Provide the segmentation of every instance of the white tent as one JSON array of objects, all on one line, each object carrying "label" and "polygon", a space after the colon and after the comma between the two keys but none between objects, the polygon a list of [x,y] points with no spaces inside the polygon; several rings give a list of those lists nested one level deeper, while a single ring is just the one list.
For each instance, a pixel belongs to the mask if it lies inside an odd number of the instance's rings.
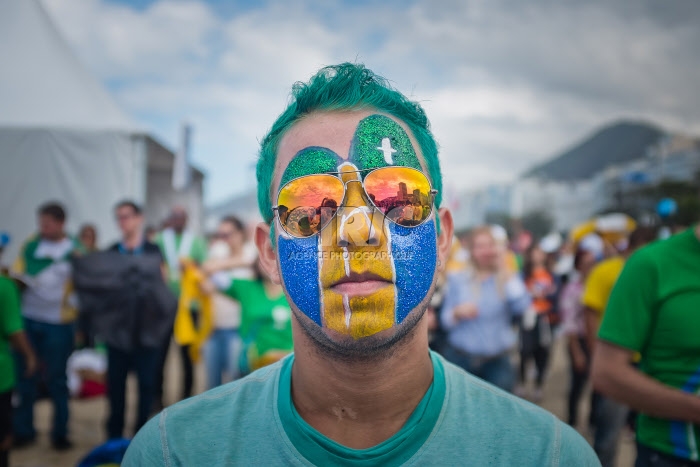
[{"label": "white tent", "polygon": [[0,6],[0,144],[0,231],[8,231],[14,240],[3,256],[3,264],[13,259],[23,239],[36,230],[36,207],[49,200],[61,201],[68,209],[68,229],[74,234],[82,223],[96,223],[101,246],[116,239],[117,233],[112,208],[117,201],[128,198],[145,205],[148,223],[158,224],[173,203],[181,204],[189,209],[193,227],[198,230],[202,219],[202,172],[194,171],[191,184],[184,190],[175,193],[171,185],[174,156],[172,152],[138,129],[118,107],[101,85],[78,61],[40,4],[37,0],[4,0]]}]

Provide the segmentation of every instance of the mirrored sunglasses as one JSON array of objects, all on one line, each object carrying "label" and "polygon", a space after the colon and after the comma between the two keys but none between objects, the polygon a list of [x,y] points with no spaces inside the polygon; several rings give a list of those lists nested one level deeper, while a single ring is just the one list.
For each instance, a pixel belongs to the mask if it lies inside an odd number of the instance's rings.
[{"label": "mirrored sunglasses", "polygon": [[[369,170],[363,181],[353,180],[344,182],[339,178],[340,172],[307,175],[291,180],[281,187],[278,194],[277,205],[272,208],[277,215],[281,226],[292,237],[306,238],[316,234],[333,220],[345,196],[348,183],[362,183],[367,198],[372,205],[392,222],[405,227],[415,227],[424,223],[432,212],[434,197],[437,193],[431,186],[427,177],[421,171],[408,167],[385,167]],[[366,170],[359,170],[353,172],[366,172]]]}]

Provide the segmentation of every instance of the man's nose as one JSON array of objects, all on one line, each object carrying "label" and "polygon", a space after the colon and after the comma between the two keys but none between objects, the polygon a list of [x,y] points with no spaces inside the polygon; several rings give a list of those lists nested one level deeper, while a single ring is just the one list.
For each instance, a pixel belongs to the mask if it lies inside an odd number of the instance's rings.
[{"label": "man's nose", "polygon": [[375,246],[379,244],[381,223],[377,225],[375,221],[376,211],[367,198],[357,172],[346,172],[341,174],[341,178],[346,184],[346,191],[345,198],[337,214],[338,229],[337,242],[339,247],[356,246]]}]

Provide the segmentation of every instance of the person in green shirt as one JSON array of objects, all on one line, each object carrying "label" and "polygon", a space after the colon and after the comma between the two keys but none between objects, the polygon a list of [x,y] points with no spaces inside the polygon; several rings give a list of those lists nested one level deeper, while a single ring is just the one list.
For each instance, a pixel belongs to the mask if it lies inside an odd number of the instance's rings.
[{"label": "person in green shirt", "polygon": [[[15,369],[11,348],[14,347],[22,358],[26,376],[30,376],[36,371],[37,361],[34,352],[24,331],[20,309],[19,293],[15,284],[10,278],[0,275],[0,467],[7,467],[9,463],[9,450],[13,442],[11,416],[12,418],[12,393],[16,382]],[[7,242],[3,240],[10,238],[6,235],[0,234],[0,257]]]},{"label": "person in green shirt", "polygon": [[[637,227],[629,236],[628,245],[625,251],[600,262],[591,271],[585,283],[581,299],[587,334],[586,342],[590,353],[594,353],[596,338],[602,318],[606,309],[611,292],[625,264],[626,259],[636,250],[654,240],[656,236],[656,230],[649,227]],[[594,438],[593,446],[601,461],[602,467],[613,467],[616,463],[617,449],[622,431],[629,414],[629,409],[626,404],[621,404],[602,394],[594,389],[591,399],[591,421],[593,426]]]},{"label": "person in green shirt", "polygon": [[[593,360],[592,379],[597,390],[639,411],[637,430],[638,453],[636,467],[645,467],[654,465],[683,466],[696,466],[700,464],[700,224],[668,239],[651,244],[633,254],[627,261],[611,293],[599,332]],[[637,351],[642,356],[638,369],[629,364]]]},{"label": "person in green shirt", "polygon": [[[294,353],[241,379],[170,407],[149,421],[129,444],[122,466],[256,465],[341,466],[453,465],[600,466],[592,449],[580,435],[548,412],[476,378],[429,351],[427,306],[434,291],[436,274],[445,267],[454,230],[450,210],[439,207],[442,184],[436,147],[424,111],[363,65],[346,63],[321,69],[308,83],[296,83],[290,104],[263,139],[257,168],[259,204],[264,221],[257,225],[254,236],[262,269],[283,288],[291,310]],[[392,209],[414,199],[429,206],[429,215],[409,226],[398,225],[389,215]],[[324,222],[309,222],[310,233],[289,219],[311,218],[320,209]],[[284,206],[291,214],[283,219],[276,213]],[[336,201],[334,209],[323,202],[329,199]]]},{"label": "person in green shirt", "polygon": [[[70,411],[66,370],[68,360],[74,348],[75,338],[75,320],[77,316],[77,301],[73,288],[71,259],[82,252],[82,245],[65,232],[66,212],[61,203],[49,202],[40,206],[37,211],[38,232],[25,242],[12,268],[11,276],[22,284],[21,307],[24,329],[45,373],[46,385],[53,405],[54,413],[51,434],[53,448],[60,451],[71,449],[73,445],[68,436]],[[36,428],[34,422],[34,408],[38,391],[38,375],[25,377],[21,368],[18,375],[16,404],[13,416],[13,424],[16,447],[26,446],[36,441]]]},{"label": "person in green shirt", "polygon": [[[188,215],[184,207],[174,205],[168,219],[168,227],[156,236],[155,243],[159,246],[165,260],[167,284],[176,296],[180,297],[181,271],[181,260],[186,259],[192,260],[197,264],[201,264],[206,260],[207,250],[205,240],[187,229]],[[183,399],[191,396],[194,384],[194,372],[193,365],[190,355],[189,346],[180,346],[180,355],[182,364],[183,386],[182,395]],[[171,336],[168,336],[161,349],[158,374],[156,384],[156,404],[163,408],[163,391],[165,363],[170,346]],[[193,308],[192,312],[195,319],[197,310]]]},{"label": "person in green shirt", "polygon": [[254,264],[255,279],[232,278],[226,286],[226,279],[217,283],[225,294],[240,303],[241,309],[241,324],[239,330],[244,345],[241,366],[241,374],[245,375],[249,373],[279,360],[291,352],[293,348],[291,310],[281,285],[272,282],[267,274],[260,266],[259,261]]}]

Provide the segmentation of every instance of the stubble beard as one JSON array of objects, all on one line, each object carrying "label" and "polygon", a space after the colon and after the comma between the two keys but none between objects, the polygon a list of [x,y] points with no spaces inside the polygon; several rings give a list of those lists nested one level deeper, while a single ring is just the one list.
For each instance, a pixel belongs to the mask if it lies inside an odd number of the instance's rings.
[{"label": "stubble beard", "polygon": [[377,334],[357,339],[342,335],[342,339],[334,339],[327,334],[324,329],[314,322],[294,306],[292,306],[294,315],[301,329],[313,345],[315,351],[326,359],[343,362],[348,364],[367,363],[390,359],[410,342],[417,331],[418,325],[425,313],[434,290],[433,286],[429,292],[420,304],[411,311],[402,322]]}]

